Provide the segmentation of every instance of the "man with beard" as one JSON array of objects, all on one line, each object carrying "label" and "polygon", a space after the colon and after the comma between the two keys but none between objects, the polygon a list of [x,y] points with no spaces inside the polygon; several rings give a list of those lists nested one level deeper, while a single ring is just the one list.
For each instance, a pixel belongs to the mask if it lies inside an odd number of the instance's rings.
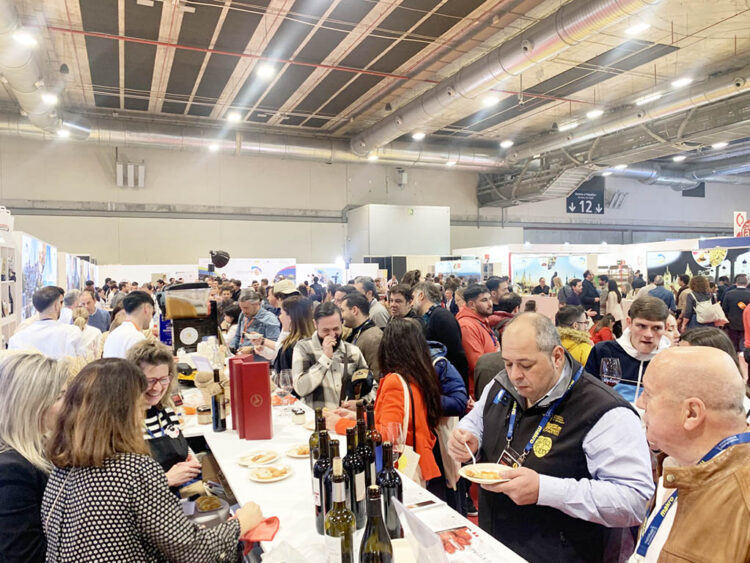
[{"label": "man with beard", "polygon": [[420,329],[423,329],[424,324],[421,318],[413,309],[412,305],[413,297],[412,288],[404,284],[398,284],[390,288],[388,292],[388,306],[391,319],[396,318],[403,318],[410,319],[417,323]]},{"label": "man with beard", "polygon": [[461,309],[456,317],[461,328],[462,342],[468,364],[468,371],[469,393],[473,396],[474,367],[481,356],[498,350],[498,341],[490,326],[488,319],[493,313],[493,304],[490,291],[484,284],[472,284],[465,289],[464,294],[466,305]]},{"label": "man with beard", "polygon": [[[296,344],[293,355],[292,368],[294,390],[310,408],[326,407],[332,410],[340,406],[342,398],[341,393],[343,381],[352,377],[357,370],[369,368],[362,353],[355,345],[342,341],[342,319],[340,310],[334,303],[322,303],[314,312],[314,323],[317,331],[310,337],[300,341]],[[368,398],[374,398],[373,391]]]}]

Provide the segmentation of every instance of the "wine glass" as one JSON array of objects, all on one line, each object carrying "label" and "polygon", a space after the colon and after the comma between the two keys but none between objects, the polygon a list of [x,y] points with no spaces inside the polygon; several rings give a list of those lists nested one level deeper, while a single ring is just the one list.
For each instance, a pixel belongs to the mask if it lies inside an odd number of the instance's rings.
[{"label": "wine glass", "polygon": [[397,422],[388,422],[385,426],[385,431],[383,437],[384,442],[389,441],[392,445],[394,455],[394,459],[398,459],[403,451],[405,440],[405,436],[402,424]]},{"label": "wine glass", "polygon": [[622,381],[622,372],[620,363],[618,358],[602,358],[600,365],[600,373],[602,381],[609,386],[613,387]]},{"label": "wine glass", "polygon": [[278,372],[278,382],[277,395],[281,399],[282,405],[286,406],[281,410],[287,413],[291,411],[290,405],[287,399],[291,394],[293,389],[293,378],[291,369],[283,369]]}]

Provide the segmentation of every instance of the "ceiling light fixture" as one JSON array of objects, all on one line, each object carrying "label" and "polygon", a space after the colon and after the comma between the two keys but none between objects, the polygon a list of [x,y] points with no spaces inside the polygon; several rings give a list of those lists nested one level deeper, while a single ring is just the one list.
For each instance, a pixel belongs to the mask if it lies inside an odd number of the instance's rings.
[{"label": "ceiling light fixture", "polygon": [[680,162],[684,161],[687,157],[684,155],[677,155],[672,158],[672,160],[675,162]]},{"label": "ceiling light fixture", "polygon": [[368,161],[373,162],[378,160],[379,156],[375,154],[371,154],[367,156]]},{"label": "ceiling light fixture", "polygon": [[264,79],[270,79],[276,74],[276,70],[274,66],[268,63],[264,63],[259,65],[257,71],[257,77]]},{"label": "ceiling light fixture", "polygon": [[424,139],[426,135],[424,132],[416,132],[412,134],[412,139],[416,141],[420,141]]},{"label": "ceiling light fixture", "polygon": [[580,124],[576,121],[572,121],[558,126],[558,130],[559,132],[563,132],[571,130],[577,128]]},{"label": "ceiling light fixture", "polygon": [[505,140],[500,143],[500,147],[504,149],[507,149],[513,146],[514,145],[514,141],[512,140]]},{"label": "ceiling light fixture", "polygon": [[602,109],[593,109],[586,113],[586,117],[591,120],[596,119],[602,116],[604,112]]},{"label": "ceiling light fixture", "polygon": [[616,170],[623,170],[627,168],[629,166],[626,164],[619,164],[612,167]]},{"label": "ceiling light fixture", "polygon": [[536,159],[541,158],[541,154],[534,154],[532,158]]},{"label": "ceiling light fixture", "polygon": [[693,78],[689,77],[684,77],[675,80],[671,82],[672,87],[676,89],[684,87],[692,83],[693,82]]},{"label": "ceiling light fixture", "polygon": [[235,123],[241,121],[242,117],[242,116],[239,112],[235,111],[230,111],[226,116],[227,121]]},{"label": "ceiling light fixture", "polygon": [[639,22],[629,27],[625,30],[625,34],[629,36],[634,36],[639,34],[645,31],[651,27],[649,23],[643,22]]},{"label": "ceiling light fixture", "polygon": [[70,131],[66,129],[62,128],[57,130],[57,133],[58,137],[63,138],[69,138],[70,136]]},{"label": "ceiling light fixture", "polygon": [[489,95],[485,97],[484,97],[482,101],[483,105],[486,107],[490,107],[496,105],[500,100],[497,96]]},{"label": "ceiling light fixture", "polygon": [[612,175],[612,172],[610,171],[605,171],[600,175],[603,177],[607,177]]},{"label": "ceiling light fixture", "polygon": [[218,143],[211,143],[208,147],[209,151],[214,152],[220,151],[219,150],[220,147]]},{"label": "ceiling light fixture", "polygon": [[452,167],[456,165],[456,161],[448,161],[445,166]]},{"label": "ceiling light fixture", "polygon": [[727,145],[728,147],[728,142],[718,142],[711,145],[713,149],[721,149],[726,147]]},{"label": "ceiling light fixture", "polygon": [[663,96],[661,92],[654,92],[654,93],[638,98],[635,102],[636,106],[641,106],[650,103],[659,99]]},{"label": "ceiling light fixture", "polygon": [[30,32],[23,30],[19,30],[14,32],[12,36],[15,41],[19,44],[28,47],[33,47],[37,46],[37,41],[35,37]]},{"label": "ceiling light fixture", "polygon": [[49,93],[45,93],[43,94],[42,95],[42,101],[47,105],[48,105],[52,106],[57,104],[58,102],[58,98],[55,94]]}]

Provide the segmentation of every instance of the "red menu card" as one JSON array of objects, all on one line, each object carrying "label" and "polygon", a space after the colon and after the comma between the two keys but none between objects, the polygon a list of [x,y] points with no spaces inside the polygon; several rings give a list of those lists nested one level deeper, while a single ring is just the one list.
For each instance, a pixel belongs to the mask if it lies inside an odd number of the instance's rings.
[{"label": "red menu card", "polygon": [[271,387],[269,369],[269,363],[264,361],[260,362],[254,361],[252,356],[241,357],[241,363],[235,368],[235,372],[239,374],[236,387],[237,397],[235,401],[235,407],[239,410],[237,428],[240,438],[250,440],[271,439],[273,434],[272,420]]}]

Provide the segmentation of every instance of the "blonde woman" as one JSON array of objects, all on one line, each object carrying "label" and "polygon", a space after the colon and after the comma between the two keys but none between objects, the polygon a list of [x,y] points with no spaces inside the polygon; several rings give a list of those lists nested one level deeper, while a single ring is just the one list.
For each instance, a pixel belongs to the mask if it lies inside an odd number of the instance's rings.
[{"label": "blonde woman", "polygon": [[0,559],[7,563],[41,563],[45,561],[46,545],[40,513],[43,494],[52,465],[45,455],[46,434],[53,429],[61,405],[68,373],[65,364],[37,353],[25,352],[3,352],[0,357],[0,463]]},{"label": "blonde woman", "polygon": [[88,322],[90,316],[88,310],[84,307],[78,307],[73,310],[72,315],[73,325],[82,331],[82,336],[80,348],[86,351],[86,358],[91,361],[98,358],[101,337],[102,333],[99,329],[89,325]]}]

